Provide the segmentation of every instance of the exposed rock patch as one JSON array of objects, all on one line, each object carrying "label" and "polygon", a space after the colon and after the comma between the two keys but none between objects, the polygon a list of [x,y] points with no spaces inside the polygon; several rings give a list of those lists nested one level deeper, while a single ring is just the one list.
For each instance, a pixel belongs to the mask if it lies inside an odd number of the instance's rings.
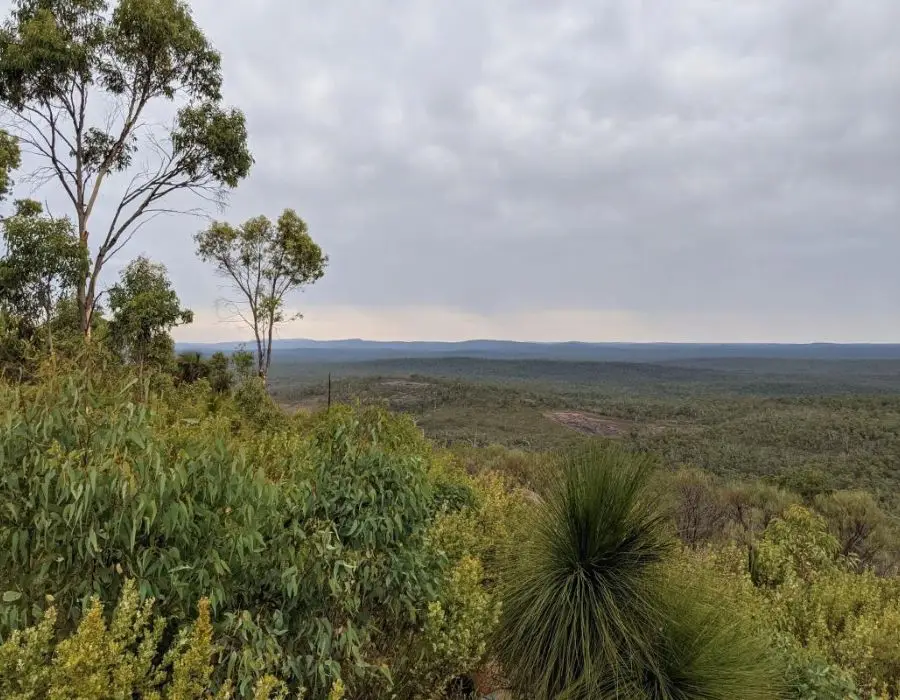
[{"label": "exposed rock patch", "polygon": [[560,411],[546,414],[546,417],[567,427],[587,435],[611,437],[619,436],[631,428],[631,424],[624,420],[575,411]]}]

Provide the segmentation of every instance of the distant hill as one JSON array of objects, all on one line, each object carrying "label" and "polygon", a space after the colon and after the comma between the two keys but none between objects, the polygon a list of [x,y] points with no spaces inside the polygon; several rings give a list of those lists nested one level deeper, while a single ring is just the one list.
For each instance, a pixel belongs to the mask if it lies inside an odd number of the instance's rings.
[{"label": "distant hill", "polygon": [[[444,357],[466,357],[488,359],[533,359],[614,362],[656,362],[745,358],[799,359],[812,360],[900,360],[900,344],[701,344],[679,343],[587,343],[579,342],[539,343],[493,340],[473,340],[457,342],[386,342],[355,339],[324,341],[301,339],[284,339],[273,342],[274,361],[289,360],[296,362],[352,362],[395,358]],[[237,342],[221,343],[180,343],[176,345],[177,351],[197,351],[207,355],[217,351],[231,352],[242,344]],[[244,343],[248,349],[252,349],[252,343]]]}]

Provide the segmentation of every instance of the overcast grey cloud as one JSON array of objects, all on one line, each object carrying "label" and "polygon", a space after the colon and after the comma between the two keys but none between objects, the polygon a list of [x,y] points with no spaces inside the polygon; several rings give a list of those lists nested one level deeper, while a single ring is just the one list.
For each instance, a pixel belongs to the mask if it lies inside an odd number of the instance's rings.
[{"label": "overcast grey cloud", "polygon": [[[895,0],[618,1],[388,0],[314,2],[291,0],[193,0],[194,15],[224,55],[226,100],[246,110],[257,164],[225,215],[233,221],[294,206],[332,258],[329,275],[297,301],[308,317],[285,335],[460,338],[471,334],[535,339],[708,340],[900,340],[900,4]],[[163,259],[199,321],[181,337],[233,337],[236,332],[216,324],[217,279],[186,251],[196,222],[171,219],[154,223],[128,250]]]}]

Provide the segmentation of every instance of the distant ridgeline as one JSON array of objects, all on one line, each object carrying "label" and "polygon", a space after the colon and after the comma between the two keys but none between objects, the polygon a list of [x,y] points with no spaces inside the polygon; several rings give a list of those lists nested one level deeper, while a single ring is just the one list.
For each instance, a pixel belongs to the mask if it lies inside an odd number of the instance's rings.
[{"label": "distant ridgeline", "polygon": [[[273,340],[273,351],[276,357],[314,362],[332,361],[341,362],[396,358],[431,357],[471,357],[487,359],[530,359],[629,362],[658,362],[705,359],[762,358],[809,360],[900,360],[900,344],[704,344],[682,343],[584,343],[578,342],[538,343],[486,340],[475,340],[459,342],[384,342],[353,339],[332,341],[292,340]],[[178,352],[195,351],[207,354],[217,351],[229,352],[241,346],[239,342],[221,343],[178,343],[176,348]],[[247,349],[253,349],[248,342]]]}]

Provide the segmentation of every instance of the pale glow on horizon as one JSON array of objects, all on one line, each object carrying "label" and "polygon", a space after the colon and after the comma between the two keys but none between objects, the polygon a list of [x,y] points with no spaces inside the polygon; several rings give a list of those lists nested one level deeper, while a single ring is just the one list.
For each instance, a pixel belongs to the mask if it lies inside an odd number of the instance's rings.
[{"label": "pale glow on horizon", "polygon": [[[888,319],[857,315],[852,318],[771,315],[761,318],[738,314],[650,314],[621,310],[589,310],[569,309],[525,311],[488,315],[441,307],[417,306],[367,308],[323,305],[306,308],[303,320],[284,324],[277,329],[277,338],[284,339],[338,340],[353,338],[377,341],[411,341],[450,342],[477,339],[543,342],[581,341],[586,342],[793,343],[825,342],[846,343],[900,343],[900,317]],[[173,335],[178,342],[211,342],[248,341],[253,336],[243,324],[223,321],[215,311],[196,311],[194,324],[175,329]]]}]

